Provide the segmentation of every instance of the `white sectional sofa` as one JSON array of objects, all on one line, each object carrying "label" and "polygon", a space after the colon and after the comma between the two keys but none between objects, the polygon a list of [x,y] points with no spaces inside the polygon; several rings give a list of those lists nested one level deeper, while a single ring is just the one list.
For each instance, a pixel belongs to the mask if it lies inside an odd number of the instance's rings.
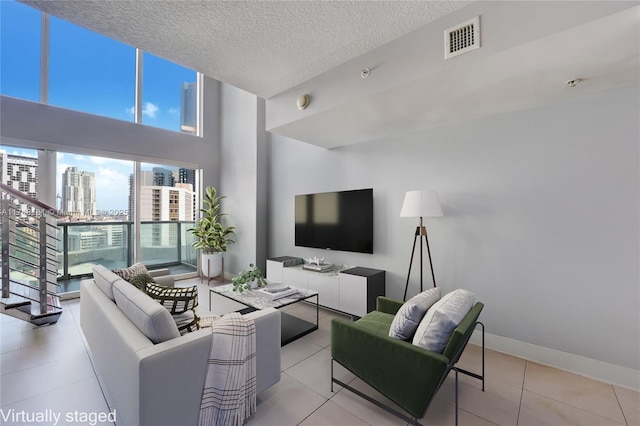
[{"label": "white sectional sofa", "polygon": [[[164,307],[104,267],[98,265],[94,270],[94,279],[86,280],[81,283],[81,326],[96,364],[97,372],[113,403],[119,425],[169,426],[197,424],[211,341],[211,329],[205,328],[180,336],[171,316]],[[280,380],[280,312],[274,309],[264,309],[246,315],[254,319],[256,327],[256,384],[258,394]]]}]

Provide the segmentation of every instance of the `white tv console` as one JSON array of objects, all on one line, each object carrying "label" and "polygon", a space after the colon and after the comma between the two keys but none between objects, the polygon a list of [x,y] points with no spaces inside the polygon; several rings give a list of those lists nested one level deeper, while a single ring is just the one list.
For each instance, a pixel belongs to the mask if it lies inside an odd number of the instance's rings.
[{"label": "white tv console", "polygon": [[376,269],[341,265],[336,265],[335,269],[329,272],[319,272],[304,270],[301,265],[283,266],[290,260],[295,258],[285,256],[267,259],[266,278],[270,281],[312,290],[319,292],[319,305],[354,316],[361,317],[375,309],[376,297],[385,295],[385,271]]}]

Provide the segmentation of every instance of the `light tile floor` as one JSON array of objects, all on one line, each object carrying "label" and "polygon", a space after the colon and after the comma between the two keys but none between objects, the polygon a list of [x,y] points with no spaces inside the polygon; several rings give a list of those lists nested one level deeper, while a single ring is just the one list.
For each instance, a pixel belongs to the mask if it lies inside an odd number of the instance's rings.
[{"label": "light tile floor", "polygon": [[[54,424],[53,417],[39,421],[27,418],[27,414],[40,413],[45,416],[61,415],[58,425],[112,424],[92,417],[101,414],[105,417],[112,409],[107,402],[107,394],[100,386],[79,326],[79,299],[63,301],[64,312],[57,325],[39,328],[4,315],[0,315],[0,425]],[[479,380],[460,375],[460,425],[640,425],[640,393],[589,379],[491,350],[486,350],[486,390],[482,393]],[[330,389],[330,322],[338,314],[321,309],[318,330],[282,348],[282,377],[280,382],[258,396],[257,413],[244,424],[253,426],[322,425],[407,425],[404,421],[334,384],[333,394]],[[454,383],[452,374],[444,384],[420,423],[432,425],[454,425]],[[393,404],[343,368],[335,364],[335,375],[355,388],[384,402]],[[480,347],[469,345],[460,362],[460,367],[473,371],[480,370]],[[287,310],[304,317],[315,318],[314,307],[296,303]],[[207,303],[207,285],[199,284],[202,303]],[[180,281],[180,285],[194,285],[199,280]]]}]

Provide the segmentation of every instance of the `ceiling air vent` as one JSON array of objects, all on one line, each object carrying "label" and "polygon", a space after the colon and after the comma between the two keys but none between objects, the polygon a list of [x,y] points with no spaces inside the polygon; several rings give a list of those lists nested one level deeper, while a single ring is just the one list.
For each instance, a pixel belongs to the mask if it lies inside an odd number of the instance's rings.
[{"label": "ceiling air vent", "polygon": [[463,54],[480,47],[480,27],[479,16],[454,27],[445,30],[445,60]]}]

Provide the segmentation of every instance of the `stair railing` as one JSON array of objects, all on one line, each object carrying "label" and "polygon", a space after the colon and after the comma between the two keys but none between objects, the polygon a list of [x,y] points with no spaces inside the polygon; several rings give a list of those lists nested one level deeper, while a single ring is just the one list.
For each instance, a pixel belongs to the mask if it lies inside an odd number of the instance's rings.
[{"label": "stair railing", "polygon": [[[57,220],[59,215],[56,209],[17,190],[12,187],[0,182],[0,213],[2,266],[2,298],[26,299],[39,304],[39,314],[45,315],[59,309],[59,300],[56,294],[57,280]],[[27,283],[12,278],[12,272],[37,279],[37,290]],[[31,315],[38,315],[38,313],[31,310]]]}]

